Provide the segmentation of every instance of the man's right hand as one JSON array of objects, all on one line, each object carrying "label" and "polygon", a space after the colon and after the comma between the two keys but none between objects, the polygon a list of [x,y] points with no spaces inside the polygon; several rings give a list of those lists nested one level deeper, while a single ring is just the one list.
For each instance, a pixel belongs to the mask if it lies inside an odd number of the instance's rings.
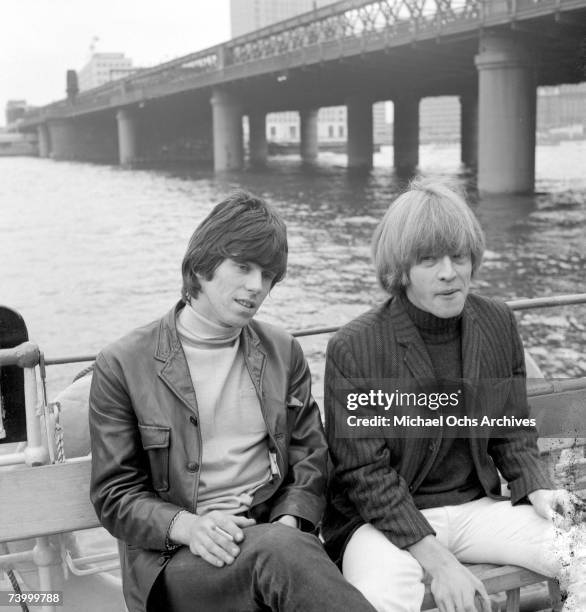
[{"label": "man's right hand", "polygon": [[193,514],[185,511],[180,514],[174,522],[169,535],[170,539],[174,542],[188,546],[193,554],[201,557],[209,563],[217,567],[222,567],[233,562],[241,550],[238,545],[244,538],[243,528],[256,524],[255,520],[218,511],[213,511],[202,516]]},{"label": "man's right hand", "polygon": [[431,577],[430,589],[440,612],[491,612],[490,600],[482,582],[460,563],[452,553],[439,542],[435,536],[429,535],[408,548],[411,553]]}]

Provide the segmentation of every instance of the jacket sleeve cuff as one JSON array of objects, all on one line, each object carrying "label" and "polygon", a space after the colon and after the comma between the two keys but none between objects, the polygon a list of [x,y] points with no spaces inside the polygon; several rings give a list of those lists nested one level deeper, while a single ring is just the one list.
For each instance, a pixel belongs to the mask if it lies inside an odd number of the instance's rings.
[{"label": "jacket sleeve cuff", "polygon": [[421,513],[418,511],[408,518],[408,523],[401,522],[400,528],[381,529],[387,538],[396,546],[401,549],[405,549],[421,540],[428,535],[436,535],[435,531]]},{"label": "jacket sleeve cuff", "polygon": [[[294,516],[300,519],[300,525],[307,526],[308,522],[311,526],[310,531],[314,529],[321,519],[324,503],[322,498],[306,492],[302,492],[295,496],[291,493],[285,496],[274,505],[271,509],[268,522],[272,522],[281,516],[286,514]],[[308,531],[305,527],[303,530]]]},{"label": "jacket sleeve cuff", "polygon": [[525,474],[510,482],[508,485],[511,492],[511,504],[515,505],[524,500],[529,493],[539,489],[554,489],[555,487],[548,475],[539,471],[532,474]]}]

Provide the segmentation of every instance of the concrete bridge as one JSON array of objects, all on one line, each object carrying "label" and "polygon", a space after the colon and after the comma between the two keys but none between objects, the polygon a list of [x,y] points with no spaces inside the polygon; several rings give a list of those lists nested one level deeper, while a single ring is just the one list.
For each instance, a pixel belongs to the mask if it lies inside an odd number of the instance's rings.
[{"label": "concrete bridge", "polygon": [[123,164],[181,156],[194,158],[212,151],[216,171],[239,169],[244,163],[242,116],[248,115],[250,163],[263,163],[267,158],[266,113],[293,109],[300,113],[302,159],[309,163],[317,157],[317,113],[321,106],[347,105],[348,167],[372,166],[372,104],[380,99],[394,101],[394,164],[399,171],[410,172],[418,165],[419,101],[426,96],[453,95],[461,97],[461,161],[478,169],[478,189],[483,192],[508,193],[534,190],[536,107],[536,86],[579,82],[586,79],[586,0],[345,0],[184,57],[29,112],[19,129],[38,130],[40,155],[60,159],[116,162]]}]

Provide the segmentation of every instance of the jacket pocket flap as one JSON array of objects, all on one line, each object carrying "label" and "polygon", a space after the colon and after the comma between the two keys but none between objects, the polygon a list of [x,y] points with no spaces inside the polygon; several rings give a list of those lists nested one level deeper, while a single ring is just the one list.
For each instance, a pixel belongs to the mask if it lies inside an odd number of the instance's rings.
[{"label": "jacket pocket flap", "polygon": [[290,408],[299,408],[303,406],[303,404],[300,400],[295,397],[291,395],[287,397],[287,406]]},{"label": "jacket pocket flap", "polygon": [[144,449],[146,450],[158,448],[165,448],[169,446],[170,431],[170,427],[163,426],[147,425],[138,424]]}]

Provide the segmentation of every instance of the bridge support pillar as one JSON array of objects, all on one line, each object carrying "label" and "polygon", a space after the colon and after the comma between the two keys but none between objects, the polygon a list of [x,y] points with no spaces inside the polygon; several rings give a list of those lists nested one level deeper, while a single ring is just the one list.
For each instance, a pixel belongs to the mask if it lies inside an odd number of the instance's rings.
[{"label": "bridge support pillar", "polygon": [[266,113],[259,111],[255,111],[248,114],[249,124],[249,144],[250,162],[254,165],[265,165],[268,155],[268,147],[266,133]]},{"label": "bridge support pillar", "polygon": [[118,155],[120,165],[125,166],[130,164],[136,160],[138,152],[137,142],[138,130],[136,117],[133,112],[127,109],[119,109],[116,114],[118,137]]},{"label": "bridge support pillar", "polygon": [[347,142],[348,168],[372,168],[373,146],[373,126],[372,103],[369,99],[359,95],[350,97],[347,101]]},{"label": "bridge support pillar", "polygon": [[394,163],[395,169],[399,172],[411,172],[417,167],[419,159],[419,96],[411,92],[404,92],[393,99],[394,107],[393,141],[394,155]]},{"label": "bridge support pillar", "polygon": [[476,169],[478,160],[478,95],[476,90],[468,90],[460,96],[461,114],[461,161],[465,166]]},{"label": "bridge support pillar", "polygon": [[213,133],[214,171],[239,170],[243,165],[244,156],[243,151],[242,116],[242,111],[237,99],[229,92],[223,89],[215,88],[211,99],[213,119]]},{"label": "bridge support pillar", "polygon": [[49,158],[51,151],[49,134],[49,130],[47,124],[40,124],[37,129],[38,139],[38,143],[39,157],[44,158]]},{"label": "bridge support pillar", "polygon": [[58,119],[49,121],[48,126],[49,138],[51,145],[51,157],[56,160],[74,160],[78,159],[78,145],[77,130],[73,120],[69,119]]},{"label": "bridge support pillar", "polygon": [[318,154],[318,117],[319,109],[312,108],[310,109],[304,109],[299,112],[300,118],[300,150],[302,161],[306,163],[313,163],[317,160]]},{"label": "bridge support pillar", "polygon": [[481,39],[479,53],[475,58],[479,76],[479,134],[478,157],[478,188],[480,192],[493,193],[520,193],[533,191],[535,172],[536,88],[535,72],[529,49],[520,40],[504,35],[484,34]]}]

